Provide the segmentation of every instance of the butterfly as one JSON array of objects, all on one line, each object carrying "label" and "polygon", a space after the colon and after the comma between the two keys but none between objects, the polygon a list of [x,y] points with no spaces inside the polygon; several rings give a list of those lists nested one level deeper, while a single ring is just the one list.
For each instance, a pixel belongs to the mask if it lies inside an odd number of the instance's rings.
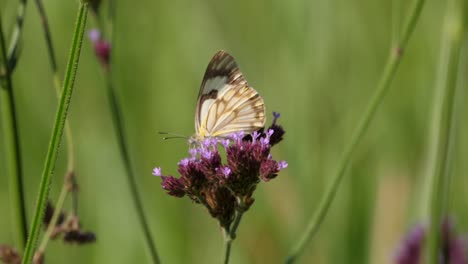
[{"label": "butterfly", "polygon": [[235,60],[231,55],[226,52],[221,50],[215,54],[208,65],[199,91],[196,108],[195,117],[195,127],[196,133],[194,137],[199,140],[208,137],[226,137],[230,134],[241,131],[248,133],[258,130],[264,127],[266,119],[265,114],[265,106],[262,98],[255,89],[248,85]]}]

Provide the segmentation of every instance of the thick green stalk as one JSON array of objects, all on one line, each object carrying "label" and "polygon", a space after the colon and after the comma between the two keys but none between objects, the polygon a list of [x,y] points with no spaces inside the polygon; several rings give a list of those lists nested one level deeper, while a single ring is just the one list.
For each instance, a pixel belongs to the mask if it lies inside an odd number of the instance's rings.
[{"label": "thick green stalk", "polygon": [[88,7],[88,3],[84,2],[80,2],[70,54],[67,66],[61,95],[54,125],[48,150],[41,179],[38,196],[31,229],[31,233],[28,239],[25,252],[23,258],[23,264],[30,264],[32,260],[38,237],[46,204],[48,197],[51,178],[55,164],[59,145],[66,119],[74,85],[79,60],[83,37],[85,29]]},{"label": "thick green stalk", "polygon": [[305,231],[290,252],[285,263],[294,263],[302,252],[307,244],[317,232],[323,221],[337,192],[339,186],[344,176],[353,154],[364,135],[378,107],[382,101],[389,87],[399,65],[403,54],[420,14],[425,1],[423,0],[416,0],[411,10],[410,15],[403,28],[401,40],[397,42],[397,46],[392,49],[383,72],[382,76],[374,94],[369,103],[351,139],[350,143],[346,147],[336,172],[321,201],[317,210],[309,221]]},{"label": "thick green stalk", "polygon": [[[116,133],[118,146],[122,157],[128,184],[137,215],[137,217],[143,230],[144,237],[153,263],[155,264],[160,263],[160,261],[156,246],[150,231],[149,225],[145,214],[142,201],[138,191],[137,183],[132,166],[128,150],[124,127],[122,111],[112,83],[112,66],[110,65],[105,69],[107,85],[107,94],[110,106],[113,123]],[[111,0],[109,3],[108,30],[109,38],[112,45],[112,50],[115,50],[114,31],[115,8],[116,8],[115,0]]]},{"label": "thick green stalk", "polygon": [[445,18],[441,49],[441,56],[436,95],[442,96],[435,106],[436,110],[434,118],[438,129],[437,134],[434,138],[436,146],[435,151],[435,165],[430,178],[428,180],[431,184],[431,189],[430,196],[428,200],[429,216],[429,227],[426,246],[426,255],[428,263],[435,264],[439,263],[441,242],[441,228],[443,219],[446,215],[447,199],[449,192],[449,185],[451,158],[451,149],[453,144],[454,124],[456,104],[455,105],[457,79],[459,70],[459,64],[464,30],[463,25],[463,14],[464,10],[462,0],[453,0],[448,2]]},{"label": "thick green stalk", "polygon": [[8,62],[8,58],[6,50],[6,44],[3,32],[2,18],[0,13],[0,60],[2,64],[0,66],[0,93],[1,117],[3,124],[4,150],[6,170],[9,180],[9,191],[11,199],[12,221],[14,225],[14,230],[16,245],[18,249],[22,249],[25,245],[27,237],[26,211],[25,207],[23,181],[23,174],[21,164],[21,159],[19,137],[18,127],[15,106],[11,75],[12,73]]}]

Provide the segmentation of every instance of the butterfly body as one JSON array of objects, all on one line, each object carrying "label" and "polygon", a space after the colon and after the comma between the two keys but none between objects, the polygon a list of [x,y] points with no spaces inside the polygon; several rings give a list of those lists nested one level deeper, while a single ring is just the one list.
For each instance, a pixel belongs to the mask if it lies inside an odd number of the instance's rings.
[{"label": "butterfly body", "polygon": [[258,130],[264,127],[265,123],[265,106],[263,100],[256,90],[249,86],[246,81],[233,57],[224,51],[220,51],[214,55],[207,68],[202,83],[198,97],[195,118],[195,127],[196,133],[193,139],[198,140],[208,137],[225,137],[232,133],[241,131],[248,133]]}]

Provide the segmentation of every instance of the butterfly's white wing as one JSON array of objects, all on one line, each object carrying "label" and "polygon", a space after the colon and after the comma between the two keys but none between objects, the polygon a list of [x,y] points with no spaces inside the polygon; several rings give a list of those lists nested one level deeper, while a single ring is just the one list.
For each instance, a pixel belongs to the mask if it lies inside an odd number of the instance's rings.
[{"label": "butterfly's white wing", "polygon": [[200,138],[213,136],[214,137],[221,137],[234,132],[241,131],[248,133],[264,127],[265,121],[265,108],[263,100],[257,92],[251,87],[247,83],[241,72],[239,71],[238,66],[233,57],[224,51],[220,51],[214,55],[207,68],[203,80],[198,97],[195,118],[195,122],[196,136]]}]

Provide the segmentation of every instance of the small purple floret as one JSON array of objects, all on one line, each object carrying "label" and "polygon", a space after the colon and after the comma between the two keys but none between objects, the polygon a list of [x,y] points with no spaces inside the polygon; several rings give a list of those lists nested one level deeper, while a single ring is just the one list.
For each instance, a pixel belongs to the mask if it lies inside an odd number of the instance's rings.
[{"label": "small purple floret", "polygon": [[243,138],[245,134],[243,131],[238,131],[240,132],[236,132],[232,134],[231,133],[231,137],[236,143],[240,143],[238,142],[242,141]]},{"label": "small purple floret", "polygon": [[202,150],[201,151],[201,157],[205,159],[211,159],[213,156],[213,151],[206,149]]},{"label": "small purple floret", "polygon": [[202,148],[207,149],[211,146],[211,140],[209,138],[205,138],[207,139],[204,139],[201,143]]},{"label": "small purple floret", "polygon": [[101,38],[101,32],[97,29],[92,29],[88,32],[88,36],[90,40],[94,43],[99,41]]},{"label": "small purple floret", "polygon": [[212,147],[215,148],[216,148],[216,147],[218,143],[218,139],[216,138],[212,138],[210,139],[211,143],[210,141]]},{"label": "small purple floret", "polygon": [[260,138],[260,139],[259,141],[262,146],[266,146],[269,145],[269,137],[263,137],[265,138]]},{"label": "small purple floret", "polygon": [[252,136],[252,142],[258,141],[257,140],[261,135],[262,134],[257,131],[254,131],[251,136]]},{"label": "small purple floret", "polygon": [[281,113],[273,112],[274,120],[273,121],[273,125],[275,125],[277,121],[278,118],[279,120],[280,114]]},{"label": "small purple floret", "polygon": [[161,168],[159,167],[157,167],[153,169],[153,173],[151,173],[155,176],[161,177],[162,175]]},{"label": "small purple floret", "polygon": [[229,144],[230,144],[230,140],[228,139],[222,139],[221,138],[220,143],[224,148],[228,148]]},{"label": "small purple floret", "polygon": [[178,164],[178,166],[187,166],[189,162],[192,158],[185,158],[181,160]]},{"label": "small purple floret", "polygon": [[288,163],[285,161],[279,161],[278,164],[278,171],[284,169],[288,167]]},{"label": "small purple floret", "polygon": [[231,169],[230,168],[226,166],[227,167],[222,167],[221,170],[222,174],[226,177],[224,178],[228,178],[231,173]]},{"label": "small purple floret", "polygon": [[196,158],[197,152],[198,154],[198,149],[196,148],[191,148],[190,150],[189,148],[189,153],[191,157],[192,158]]}]

